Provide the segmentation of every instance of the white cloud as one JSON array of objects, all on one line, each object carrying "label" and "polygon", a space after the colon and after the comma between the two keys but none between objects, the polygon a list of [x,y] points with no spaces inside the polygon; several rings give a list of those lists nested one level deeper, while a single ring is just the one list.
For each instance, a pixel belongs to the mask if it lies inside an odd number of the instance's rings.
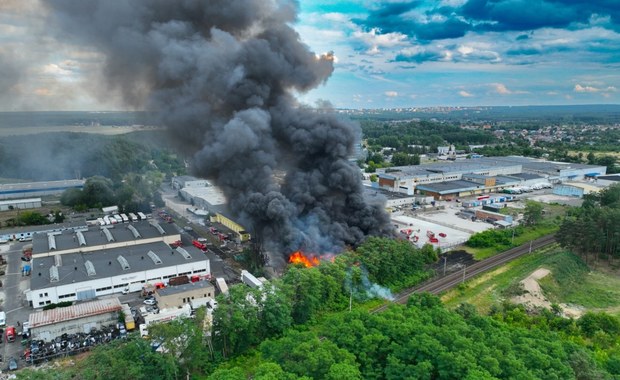
[{"label": "white cloud", "polygon": [[501,95],[522,94],[526,94],[530,92],[526,91],[512,90],[508,88],[507,87],[507,86],[501,83],[493,83],[489,85],[493,88],[494,92],[495,92]]},{"label": "white cloud", "polygon": [[389,48],[406,44],[407,36],[401,33],[396,32],[381,34],[377,28],[373,28],[368,33],[361,30],[355,30],[351,36],[359,40],[366,46],[368,46],[366,53],[372,55],[380,53],[380,48]]},{"label": "white cloud", "polygon": [[474,97],[475,96],[471,93],[464,90],[460,90],[458,94],[462,97],[466,97],[466,98],[470,97]]},{"label": "white cloud", "polygon": [[492,85],[495,89],[496,92],[503,95],[509,94],[513,93],[503,84],[499,83],[496,83]]},{"label": "white cloud", "polygon": [[387,91],[383,93],[388,97],[394,98],[395,97],[399,96],[398,92],[394,91]]},{"label": "white cloud", "polygon": [[602,88],[586,85],[583,86],[579,84],[576,84],[573,90],[576,92],[585,93],[606,92],[615,92],[617,89],[613,86],[609,86],[605,88]]}]

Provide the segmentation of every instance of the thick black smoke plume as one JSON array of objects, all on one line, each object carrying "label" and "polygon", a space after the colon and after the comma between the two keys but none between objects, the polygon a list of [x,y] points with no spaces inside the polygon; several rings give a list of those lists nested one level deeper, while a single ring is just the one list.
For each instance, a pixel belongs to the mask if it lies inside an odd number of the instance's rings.
[{"label": "thick black smoke plume", "polygon": [[305,46],[289,24],[295,21],[298,5],[292,0],[147,0],[49,0],[52,29],[61,31],[63,37],[102,52],[106,63],[102,78],[108,94],[110,90],[120,91],[127,102],[159,112],[163,122],[183,144],[185,150],[193,154],[196,174],[213,179],[225,191],[231,210],[247,228],[260,236],[268,250],[286,255],[298,249],[315,252],[337,251],[345,246],[358,244],[365,236],[390,234],[389,221],[380,205],[369,205],[364,200],[359,170],[347,160],[360,133],[357,127],[328,113],[320,112],[298,105],[292,94],[309,90],[323,83],[333,72],[333,57],[330,53],[318,57]]}]

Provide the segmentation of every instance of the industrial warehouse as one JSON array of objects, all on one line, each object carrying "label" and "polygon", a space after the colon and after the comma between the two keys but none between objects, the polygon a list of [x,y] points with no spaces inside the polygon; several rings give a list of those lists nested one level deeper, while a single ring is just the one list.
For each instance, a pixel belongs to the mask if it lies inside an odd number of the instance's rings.
[{"label": "industrial warehouse", "polygon": [[31,313],[29,317],[29,322],[31,337],[34,340],[42,340],[47,342],[63,334],[88,333],[93,329],[99,328],[100,326],[114,324],[118,321],[119,312],[123,309],[117,297],[108,299],[81,303],[76,305]]},{"label": "industrial warehouse", "polygon": [[0,184],[0,200],[33,197],[60,194],[68,189],[82,189],[86,180],[80,179],[75,180],[50,181],[22,183],[4,184]]},{"label": "industrial warehouse", "polygon": [[203,252],[194,247],[171,248],[170,244],[180,239],[180,234],[170,225],[160,225],[154,222],[138,222],[126,224],[117,224],[113,228],[100,226],[79,230],[69,230],[54,234],[34,234],[33,246],[32,276],[30,290],[27,294],[27,299],[32,307],[37,308],[50,304],[65,301],[80,301],[111,294],[139,290],[147,283],[156,286],[164,286],[171,277],[192,275],[202,277],[210,275],[210,261]]},{"label": "industrial warehouse", "polygon": [[510,156],[508,157],[497,157],[479,158],[462,161],[440,163],[383,169],[378,175],[378,187],[389,191],[411,195],[417,194],[431,196],[439,200],[499,191],[516,187],[533,185],[539,183],[560,183],[566,181],[575,181],[605,175],[607,167],[603,166],[546,161],[523,157]]}]

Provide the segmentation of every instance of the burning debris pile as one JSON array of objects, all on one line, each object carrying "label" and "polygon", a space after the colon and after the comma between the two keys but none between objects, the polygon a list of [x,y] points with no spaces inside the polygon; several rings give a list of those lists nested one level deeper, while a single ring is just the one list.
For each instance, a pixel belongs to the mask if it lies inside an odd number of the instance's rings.
[{"label": "burning debris pile", "polygon": [[[103,54],[102,97],[117,91],[125,102],[157,112],[183,150],[194,155],[194,168],[197,175],[212,179],[224,190],[231,210],[247,228],[260,237],[267,252],[294,252],[302,247],[312,252],[339,252],[344,246],[357,244],[367,235],[390,235],[389,220],[380,205],[369,205],[364,200],[359,170],[348,159],[361,133],[356,126],[329,113],[315,111],[296,102],[293,93],[305,92],[325,82],[333,70],[333,55],[329,53],[317,56],[304,45],[290,24],[296,20],[297,4],[291,0],[219,0],[209,1],[129,0],[112,2],[95,0],[51,0],[45,3],[49,6],[51,29],[61,37]],[[286,173],[281,184],[273,180],[275,171]],[[271,259],[286,260],[282,255]]]},{"label": "burning debris pile", "polygon": [[301,264],[307,268],[319,265],[320,261],[319,257],[315,256],[308,256],[304,254],[300,251],[296,251],[288,257],[288,262],[292,264]]}]

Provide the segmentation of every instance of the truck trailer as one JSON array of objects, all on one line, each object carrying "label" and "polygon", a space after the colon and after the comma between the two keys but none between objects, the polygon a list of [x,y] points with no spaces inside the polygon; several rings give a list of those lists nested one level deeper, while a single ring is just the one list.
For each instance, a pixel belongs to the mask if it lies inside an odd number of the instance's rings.
[{"label": "truck trailer", "polygon": [[228,287],[224,278],[219,277],[217,278],[216,279],[216,285],[218,290],[223,294],[227,294],[228,292]]},{"label": "truck trailer", "polygon": [[242,270],[241,275],[241,281],[247,285],[253,288],[262,288],[264,284],[253,275],[247,271],[246,270]]}]

